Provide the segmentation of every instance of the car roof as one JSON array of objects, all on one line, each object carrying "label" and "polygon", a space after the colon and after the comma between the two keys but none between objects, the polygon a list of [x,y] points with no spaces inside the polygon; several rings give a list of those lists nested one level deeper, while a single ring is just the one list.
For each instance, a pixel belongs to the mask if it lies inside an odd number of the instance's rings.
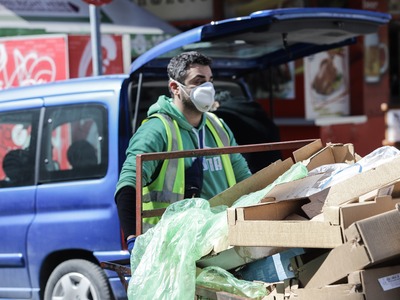
[{"label": "car roof", "polygon": [[[1,92],[0,103],[19,100],[36,98],[49,97],[56,95],[59,96],[64,94],[79,93],[85,93],[120,89],[123,81],[129,77],[125,74],[116,74],[114,75],[108,75],[88,77],[74,78],[73,79],[57,81],[46,83],[27,86],[15,87],[8,88],[0,91]],[[70,87],[73,86],[73,89]]]},{"label": "car roof", "polygon": [[231,76],[253,69],[263,69],[331,49],[354,43],[357,36],[368,34],[377,31],[378,27],[389,22],[391,18],[389,14],[364,10],[337,8],[287,8],[271,10],[258,11],[246,16],[211,22],[179,34],[157,45],[134,60],[130,68],[131,77],[137,77],[139,73],[145,73],[146,77],[166,75],[166,67],[171,57],[181,52],[196,50],[213,58],[213,72],[220,76]]}]

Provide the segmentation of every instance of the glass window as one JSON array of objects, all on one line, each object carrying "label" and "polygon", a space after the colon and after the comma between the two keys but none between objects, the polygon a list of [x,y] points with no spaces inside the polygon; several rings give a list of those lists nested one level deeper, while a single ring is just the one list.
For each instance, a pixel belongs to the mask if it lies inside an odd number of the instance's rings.
[{"label": "glass window", "polygon": [[40,182],[48,182],[72,180],[104,177],[106,173],[108,161],[107,132],[107,116],[105,107],[98,105],[89,104],[85,105],[78,105],[47,108],[44,120],[40,165]]},{"label": "glass window", "polygon": [[10,112],[0,113],[0,188],[31,185],[34,184],[35,155],[36,151],[37,130],[39,115],[39,109],[34,110],[26,110],[15,112]]}]

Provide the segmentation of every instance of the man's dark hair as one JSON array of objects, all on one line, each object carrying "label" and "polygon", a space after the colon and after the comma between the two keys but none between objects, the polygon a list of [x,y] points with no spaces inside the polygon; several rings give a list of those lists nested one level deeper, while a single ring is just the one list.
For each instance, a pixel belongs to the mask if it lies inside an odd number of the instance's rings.
[{"label": "man's dark hair", "polygon": [[200,53],[195,51],[185,52],[178,55],[172,58],[169,63],[167,67],[167,71],[169,78],[173,79],[183,84],[186,78],[187,72],[191,65],[196,64],[207,66],[211,66],[212,59]]}]

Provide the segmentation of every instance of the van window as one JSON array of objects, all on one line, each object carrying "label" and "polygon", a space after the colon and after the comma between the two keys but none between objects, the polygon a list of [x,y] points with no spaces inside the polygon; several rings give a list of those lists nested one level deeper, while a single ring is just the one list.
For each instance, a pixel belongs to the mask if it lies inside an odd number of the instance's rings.
[{"label": "van window", "polygon": [[37,131],[39,116],[39,109],[32,110],[23,110],[16,112],[6,112],[0,113],[0,188],[31,185],[34,183],[34,160],[36,151]]},{"label": "van window", "polygon": [[108,125],[106,110],[103,106],[96,104],[88,104],[84,105],[78,105],[51,107],[46,109],[43,127],[43,132],[40,161],[40,183],[93,178],[99,178],[105,176],[108,164],[107,131],[107,123]]},{"label": "van window", "polygon": [[[136,105],[137,89],[137,84],[132,85],[131,95],[132,94],[132,124],[134,130],[138,128],[147,115],[148,110],[151,105],[157,102],[159,96],[164,95],[171,97],[168,87],[168,80],[159,80],[157,81],[151,81],[143,82],[141,89],[140,102]],[[216,93],[215,99],[220,102],[231,101],[239,102],[243,101],[247,102],[252,100],[246,92],[243,85],[239,80],[214,80],[213,83]],[[136,122],[135,121],[135,112],[137,109]]]}]

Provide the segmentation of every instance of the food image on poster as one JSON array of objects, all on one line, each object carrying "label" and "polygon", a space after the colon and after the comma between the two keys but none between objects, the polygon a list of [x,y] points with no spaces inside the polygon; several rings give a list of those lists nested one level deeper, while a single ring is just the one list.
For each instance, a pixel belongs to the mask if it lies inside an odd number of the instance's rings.
[{"label": "food image on poster", "polygon": [[326,116],[344,116],[349,114],[349,100],[348,79],[349,75],[348,56],[348,48],[340,48],[319,53],[308,57],[304,59],[305,92],[306,112],[306,119],[313,119]]}]

